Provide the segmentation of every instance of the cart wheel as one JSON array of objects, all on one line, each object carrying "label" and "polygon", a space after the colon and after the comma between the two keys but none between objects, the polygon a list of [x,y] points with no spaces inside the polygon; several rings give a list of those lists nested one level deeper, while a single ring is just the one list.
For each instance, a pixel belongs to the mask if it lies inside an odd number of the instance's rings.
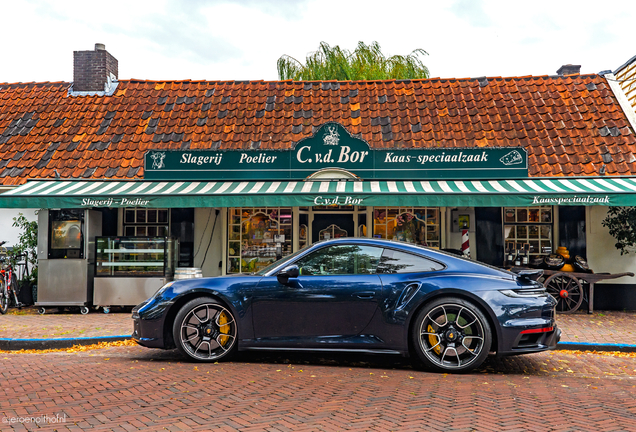
[{"label": "cart wheel", "polygon": [[88,314],[89,310],[89,308],[85,306],[84,306],[80,308],[80,312],[83,316],[84,315]]},{"label": "cart wheel", "polygon": [[106,315],[107,314],[110,312],[110,308],[108,307],[103,307],[103,311]]},{"label": "cart wheel", "polygon": [[578,279],[566,273],[555,273],[547,278],[544,283],[547,291],[550,294],[557,300],[556,312],[565,314],[575,312],[580,306],[583,300],[583,289],[581,284]]},{"label": "cart wheel", "polygon": [[46,311],[44,307],[40,307],[39,309],[38,307],[38,312],[40,315],[44,315]]}]

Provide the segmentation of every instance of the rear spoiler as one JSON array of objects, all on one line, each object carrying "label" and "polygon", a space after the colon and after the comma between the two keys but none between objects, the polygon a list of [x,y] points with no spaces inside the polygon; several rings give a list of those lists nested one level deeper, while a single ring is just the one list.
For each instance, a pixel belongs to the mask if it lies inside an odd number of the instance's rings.
[{"label": "rear spoiler", "polygon": [[513,267],[510,271],[518,275],[518,277],[525,279],[537,281],[544,273],[543,269],[533,269],[519,268]]}]

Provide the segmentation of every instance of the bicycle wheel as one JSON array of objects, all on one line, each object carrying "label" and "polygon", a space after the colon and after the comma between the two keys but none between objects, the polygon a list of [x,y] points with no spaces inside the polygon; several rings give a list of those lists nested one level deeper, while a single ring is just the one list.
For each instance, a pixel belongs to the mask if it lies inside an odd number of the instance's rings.
[{"label": "bicycle wheel", "polygon": [[6,290],[4,281],[0,281],[0,312],[1,314],[5,314],[7,312],[9,304],[9,298],[7,290]]},{"label": "bicycle wheel", "polygon": [[23,307],[22,306],[18,299],[19,290],[19,286],[15,277],[12,277],[10,285],[11,285],[11,298],[13,305],[13,307],[19,308]]}]

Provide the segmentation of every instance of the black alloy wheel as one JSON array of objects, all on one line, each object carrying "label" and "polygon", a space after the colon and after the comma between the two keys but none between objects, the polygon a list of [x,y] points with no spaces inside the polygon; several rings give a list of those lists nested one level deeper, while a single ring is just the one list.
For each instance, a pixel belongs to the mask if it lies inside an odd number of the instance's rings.
[{"label": "black alloy wheel", "polygon": [[178,350],[184,355],[196,361],[206,362],[215,361],[228,358],[236,351],[238,330],[235,318],[230,311],[216,300],[208,297],[194,299],[187,303],[179,310],[173,325],[173,336]]},{"label": "black alloy wheel", "polygon": [[419,361],[428,369],[445,372],[456,373],[468,372],[480,366],[489,354],[492,342],[492,332],[488,321],[482,312],[474,304],[459,298],[448,297],[435,300],[425,306],[417,315],[411,336],[412,345]]}]

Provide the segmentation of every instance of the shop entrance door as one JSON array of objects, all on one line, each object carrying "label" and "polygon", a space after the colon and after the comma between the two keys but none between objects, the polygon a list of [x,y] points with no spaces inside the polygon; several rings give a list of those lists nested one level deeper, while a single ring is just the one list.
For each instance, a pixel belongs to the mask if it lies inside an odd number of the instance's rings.
[{"label": "shop entrance door", "polygon": [[355,232],[354,215],[351,213],[333,213],[327,214],[319,213],[315,213],[312,224],[312,233],[311,242],[314,243],[318,241],[330,238],[330,239],[342,237],[355,237]]}]

